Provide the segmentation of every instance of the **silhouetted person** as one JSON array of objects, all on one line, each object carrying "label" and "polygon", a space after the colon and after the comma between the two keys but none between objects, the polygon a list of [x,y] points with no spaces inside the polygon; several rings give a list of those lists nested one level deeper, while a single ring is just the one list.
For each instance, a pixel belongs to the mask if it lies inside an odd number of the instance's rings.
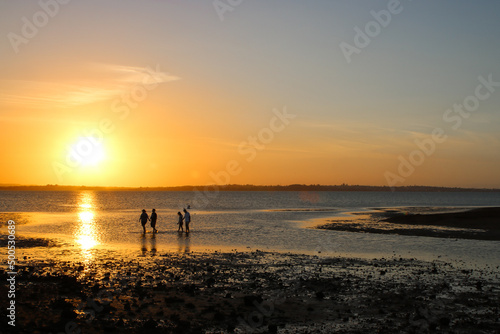
[{"label": "silhouetted person", "polygon": [[178,222],[178,233],[179,231],[183,232],[183,219],[184,219],[181,213],[182,212],[178,212],[179,219]]},{"label": "silhouetted person", "polygon": [[151,226],[153,229],[153,233],[158,232],[156,229],[157,214],[155,210],[156,209],[152,209],[152,212],[150,218]]},{"label": "silhouetted person", "polygon": [[142,213],[139,219],[142,225],[143,229],[143,233],[146,233],[146,227],[145,227],[147,222],[149,218],[147,214],[145,208],[144,210],[143,208]]},{"label": "silhouetted person", "polygon": [[191,220],[190,213],[185,209],[183,210],[185,214],[184,215],[184,220],[186,228],[186,233],[189,233],[189,224]]}]

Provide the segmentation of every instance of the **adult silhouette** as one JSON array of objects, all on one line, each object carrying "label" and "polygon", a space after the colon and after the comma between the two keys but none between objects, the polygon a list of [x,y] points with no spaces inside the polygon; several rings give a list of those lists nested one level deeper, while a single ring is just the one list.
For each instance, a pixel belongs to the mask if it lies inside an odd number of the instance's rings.
[{"label": "adult silhouette", "polygon": [[139,221],[140,221],[143,228],[143,232],[145,235],[146,231],[146,227],[145,227],[147,222],[149,218],[147,214],[145,209],[143,209],[142,212],[141,217],[140,215]]},{"label": "adult silhouette", "polygon": [[183,222],[184,218],[181,213],[182,212],[178,212],[178,232],[182,232],[184,231],[183,228]]},{"label": "adult silhouette", "polygon": [[184,220],[186,228],[186,233],[188,233],[190,232],[189,227],[189,225],[191,221],[191,217],[189,212],[185,209],[183,210],[185,214],[184,215]]},{"label": "adult silhouette", "polygon": [[152,209],[152,212],[150,218],[151,226],[153,230],[153,233],[158,232],[156,229],[157,214],[155,210],[156,209]]}]

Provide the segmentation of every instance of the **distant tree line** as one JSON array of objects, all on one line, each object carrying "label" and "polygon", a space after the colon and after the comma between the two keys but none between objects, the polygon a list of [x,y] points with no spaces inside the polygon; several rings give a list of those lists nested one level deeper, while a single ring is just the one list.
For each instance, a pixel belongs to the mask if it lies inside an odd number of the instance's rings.
[{"label": "distant tree line", "polygon": [[203,191],[207,190],[217,191],[374,191],[417,192],[498,192],[500,189],[484,188],[470,188],[448,187],[424,186],[415,185],[394,187],[384,186],[352,185],[345,184],[337,185],[326,185],[314,184],[308,185],[302,184],[280,185],[253,185],[249,184],[241,185],[236,184],[224,185],[219,185],[197,186],[192,185],[169,187],[107,187],[85,186],[70,186],[51,184],[43,186],[34,186],[10,185],[0,186],[0,190],[33,191],[79,191],[84,190],[107,191]]}]

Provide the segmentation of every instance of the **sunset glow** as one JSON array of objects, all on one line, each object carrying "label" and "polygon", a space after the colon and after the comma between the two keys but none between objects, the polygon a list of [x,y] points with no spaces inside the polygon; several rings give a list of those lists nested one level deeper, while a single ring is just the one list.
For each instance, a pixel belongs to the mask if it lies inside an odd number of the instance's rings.
[{"label": "sunset glow", "polygon": [[1,1],[2,36],[0,59],[0,144],[0,184],[116,186],[151,187],[222,183],[241,184],[306,184],[427,185],[461,187],[500,187],[500,121],[499,22],[496,15],[500,10],[498,2],[472,3],[448,1],[402,1],[395,7],[387,1],[346,2],[340,1],[293,2],[245,2],[229,10],[216,9],[211,2],[156,2],[90,1],[57,3],[57,13],[50,16],[38,2]]}]

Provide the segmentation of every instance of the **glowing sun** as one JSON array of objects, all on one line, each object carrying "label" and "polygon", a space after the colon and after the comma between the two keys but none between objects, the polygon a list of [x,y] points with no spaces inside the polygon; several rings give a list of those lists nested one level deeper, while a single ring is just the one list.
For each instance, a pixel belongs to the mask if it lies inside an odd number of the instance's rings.
[{"label": "glowing sun", "polygon": [[80,163],[81,166],[96,166],[106,158],[105,150],[102,143],[99,139],[92,137],[80,137],[76,143],[71,146],[70,151],[71,156]]}]

